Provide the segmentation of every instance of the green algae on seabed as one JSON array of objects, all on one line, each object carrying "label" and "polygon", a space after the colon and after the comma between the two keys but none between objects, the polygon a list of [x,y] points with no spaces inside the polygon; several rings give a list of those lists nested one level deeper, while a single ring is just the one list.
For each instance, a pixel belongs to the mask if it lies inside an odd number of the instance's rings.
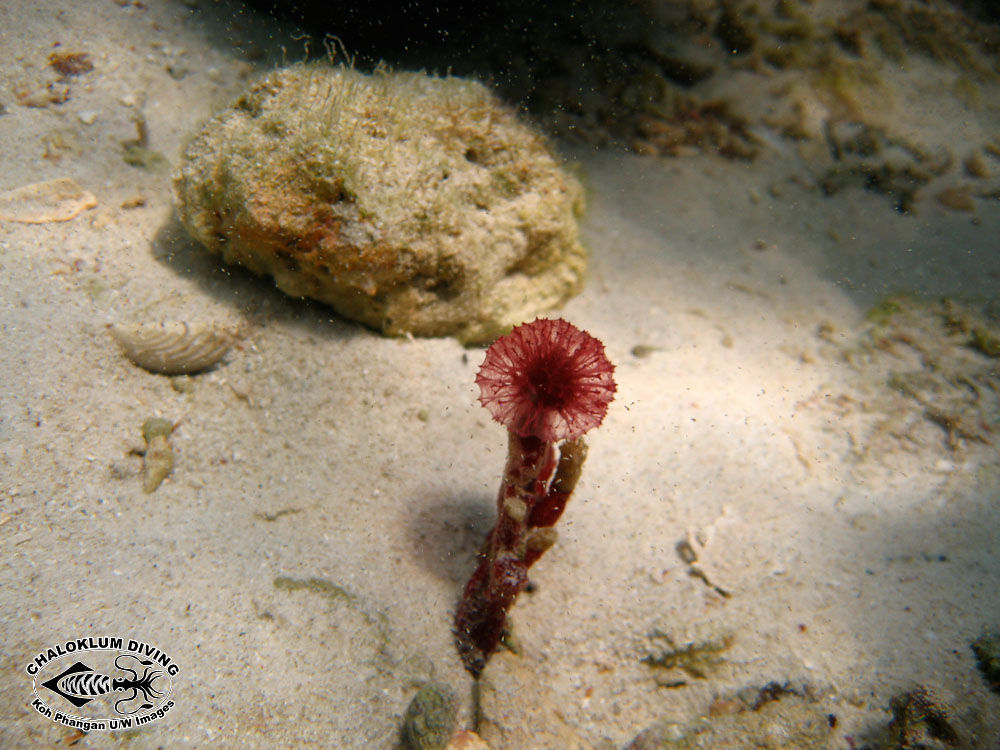
[{"label": "green algae on seabed", "polygon": [[301,512],[301,509],[288,507],[277,511],[273,513],[267,513],[260,511],[253,513],[255,517],[266,522],[274,522],[287,515],[293,515]]},{"label": "green algae on seabed", "polygon": [[901,299],[906,299],[906,294],[890,296],[878,303],[869,310],[865,317],[867,321],[875,325],[882,325],[889,321],[892,317],[902,311]]},{"label": "green algae on seabed", "polygon": [[298,579],[287,576],[279,576],[273,579],[273,584],[276,589],[289,592],[306,591],[323,597],[331,604],[342,602],[346,603],[356,610],[375,631],[379,646],[379,652],[385,655],[390,641],[389,625],[387,616],[381,612],[370,613],[364,605],[360,597],[341,586],[325,578],[317,577]]},{"label": "green algae on seabed", "polygon": [[992,358],[1000,358],[1000,336],[997,332],[984,327],[974,327],[970,333],[970,345],[975,349]]},{"label": "green algae on seabed", "polygon": [[[728,634],[714,640],[689,643],[683,646],[678,646],[670,635],[659,629],[653,629],[649,639],[662,644],[658,651],[647,654],[641,661],[654,669],[668,671],[678,670],[695,679],[706,679],[709,673],[724,664],[721,654],[730,648],[735,640],[733,636]],[[659,673],[656,677],[657,685],[661,687],[680,687],[686,684],[685,679],[671,680]]]},{"label": "green algae on seabed", "polygon": [[137,138],[122,142],[122,159],[128,165],[156,173],[166,173],[169,169],[169,164],[166,158],[159,152],[149,148],[149,139],[148,126],[144,116],[140,113],[133,117],[133,122],[136,128]]},{"label": "green algae on seabed", "polygon": [[1000,694],[1000,628],[985,633],[972,643],[971,647],[977,658],[977,664],[988,684],[991,691]]},{"label": "green algae on seabed", "polygon": [[344,601],[353,603],[357,601],[357,597],[342,587],[327,579],[316,577],[305,579],[296,579],[285,576],[279,576],[274,579],[273,584],[277,590],[292,591],[306,590],[324,597],[331,601]]},{"label": "green algae on seabed", "polygon": [[134,143],[123,146],[122,157],[123,161],[130,166],[156,173],[164,174],[169,171],[169,164],[166,158],[159,152]]},{"label": "green algae on seabed", "polygon": [[868,325],[856,345],[840,349],[839,356],[861,372],[867,373],[880,384],[887,384],[902,396],[883,405],[886,416],[871,433],[876,436],[884,432],[905,440],[920,441],[912,432],[919,421],[932,423],[944,431],[947,449],[954,450],[967,443],[992,444],[994,435],[1000,427],[1000,377],[991,348],[1000,344],[995,312],[990,304],[954,298],[925,299],[915,295],[900,294],[885,299],[868,312]]}]

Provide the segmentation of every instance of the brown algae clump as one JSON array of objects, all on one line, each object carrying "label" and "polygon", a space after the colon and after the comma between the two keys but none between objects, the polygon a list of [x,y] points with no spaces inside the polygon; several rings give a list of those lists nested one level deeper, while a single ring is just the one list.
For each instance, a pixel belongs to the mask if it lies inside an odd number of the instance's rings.
[{"label": "brown algae clump", "polygon": [[187,146],[175,182],[180,216],[190,233],[210,250],[261,275],[270,275],[282,291],[327,302],[341,314],[391,335],[455,336],[467,343],[487,341],[525,319],[561,303],[579,291],[586,263],[575,220],[582,209],[582,188],[559,165],[543,139],[478,82],[453,77],[437,78],[420,73],[376,71],[373,75],[325,64],[296,65],[264,76],[227,110],[210,121]]}]

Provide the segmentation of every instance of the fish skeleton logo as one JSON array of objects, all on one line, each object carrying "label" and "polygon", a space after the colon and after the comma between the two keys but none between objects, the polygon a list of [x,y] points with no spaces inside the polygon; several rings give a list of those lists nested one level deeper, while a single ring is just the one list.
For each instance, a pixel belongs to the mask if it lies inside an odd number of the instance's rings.
[{"label": "fish skeleton logo", "polygon": [[[137,640],[112,637],[100,637],[67,641],[39,653],[26,667],[27,673],[34,677],[35,700],[31,704],[39,714],[59,723],[85,731],[130,729],[161,719],[172,707],[173,678],[179,671],[178,665],[160,649]],[[75,709],[79,714],[67,713]]]}]

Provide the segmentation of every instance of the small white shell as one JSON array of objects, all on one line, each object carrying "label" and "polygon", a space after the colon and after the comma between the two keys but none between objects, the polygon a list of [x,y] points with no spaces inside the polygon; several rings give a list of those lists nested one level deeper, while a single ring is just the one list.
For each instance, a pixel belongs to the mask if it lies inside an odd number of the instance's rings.
[{"label": "small white shell", "polygon": [[238,337],[235,331],[217,324],[189,324],[180,320],[154,324],[132,323],[119,323],[111,326],[111,330],[126,357],[135,364],[153,373],[169,375],[192,374],[207,369],[220,361]]}]

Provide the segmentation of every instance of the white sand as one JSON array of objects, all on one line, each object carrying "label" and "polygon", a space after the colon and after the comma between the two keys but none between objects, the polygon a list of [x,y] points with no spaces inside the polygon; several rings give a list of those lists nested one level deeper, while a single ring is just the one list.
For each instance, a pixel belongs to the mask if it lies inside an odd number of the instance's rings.
[{"label": "white sand", "polygon": [[[76,734],[36,714],[25,666],[38,651],[71,638],[118,633],[157,645],[179,662],[174,709],[165,718],[128,737],[130,747],[394,747],[403,712],[419,681],[432,676],[460,693],[462,724],[472,726],[471,681],[460,665],[449,631],[453,608],[491,519],[506,435],[476,403],[473,377],[482,355],[450,340],[389,340],[336,317],[321,305],[287,299],[269,282],[224,269],[186,238],[172,212],[169,177],[125,165],[120,142],[135,137],[134,112],[145,113],[152,147],[175,161],[186,134],[244,84],[249,47],[298,49],[286,30],[220,3],[196,12],[183,3],[147,0],[145,10],[109,2],[0,5],[2,190],[67,175],[98,196],[99,207],[65,224],[0,224],[0,621],[3,627],[0,746],[51,746]],[[582,747],[619,748],[659,719],[693,720],[718,696],[773,680],[811,687],[838,721],[832,748],[886,719],[890,696],[921,683],[954,708],[958,727],[981,732],[975,748],[1000,742],[1000,703],[976,670],[969,643],[1000,618],[1000,463],[994,446],[969,443],[949,451],[942,430],[928,426],[921,442],[874,453],[863,444],[865,416],[832,405],[841,394],[860,400],[866,384],[816,336],[821,324],[847,346],[871,305],[897,290],[996,297],[1000,279],[1000,203],[978,200],[976,218],[945,210],[925,188],[914,216],[899,216],[886,198],[851,189],[829,198],[788,178],[809,173],[792,153],[768,152],[749,167],[706,155],[667,160],[567,149],[591,192],[583,234],[592,254],[590,283],[560,314],[602,339],[618,369],[619,397],[596,432],[581,484],[560,526],[560,542],[531,572],[538,591],[521,597],[512,616],[523,668],[536,678],[511,704],[504,720],[515,729],[539,701],[552,701]],[[126,362],[105,327],[122,319],[249,320],[246,337],[218,369],[194,378],[190,394]],[[683,643],[734,635],[722,667],[680,689],[658,688],[644,657],[654,627]],[[68,102],[39,109],[17,105],[14,88],[53,78],[45,60],[56,43],[91,54],[96,70],[72,81]],[[141,423],[154,414],[175,421],[176,468],[154,495],[141,490]],[[1000,119],[997,96],[964,124],[935,104],[926,118],[925,142],[977,143]],[[690,575],[676,548],[687,538],[708,581]],[[121,736],[92,732],[76,746],[118,746]],[[164,69],[168,63],[191,71],[177,81]],[[636,344],[657,347],[648,357],[633,356]],[[118,208],[138,194],[145,206]]]}]

